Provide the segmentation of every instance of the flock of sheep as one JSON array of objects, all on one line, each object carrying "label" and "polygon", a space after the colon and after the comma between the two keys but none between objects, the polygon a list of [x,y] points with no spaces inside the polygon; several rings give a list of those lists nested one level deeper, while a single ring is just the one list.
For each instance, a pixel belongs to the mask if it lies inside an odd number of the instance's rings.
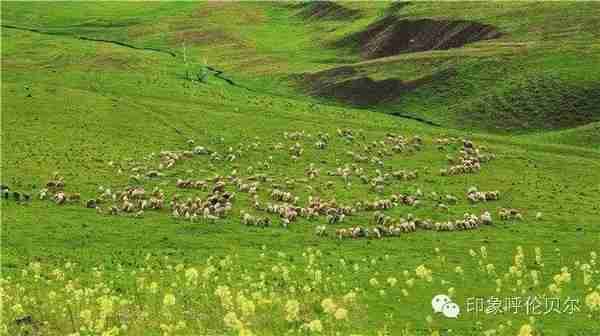
[{"label": "flock of sheep", "polygon": [[[335,237],[340,239],[392,237],[421,230],[451,231],[476,229],[483,225],[493,225],[492,213],[486,210],[479,215],[467,212],[460,218],[442,221],[417,217],[408,212],[407,216],[395,218],[385,212],[400,206],[414,208],[422,207],[425,201],[435,203],[433,211],[446,212],[460,201],[455,195],[432,192],[426,196],[420,189],[409,193],[394,193],[384,196],[394,183],[418,180],[422,173],[418,170],[394,169],[385,163],[388,158],[401,153],[412,155],[424,149],[425,143],[420,136],[408,137],[388,133],[383,140],[368,142],[363,132],[340,128],[337,132],[340,141],[352,149],[345,152],[349,161],[344,163],[337,159],[338,167],[323,174],[317,164],[311,163],[304,170],[304,176],[276,178],[268,173],[273,163],[272,155],[245,168],[245,175],[239,164],[230,164],[244,157],[250,151],[259,151],[265,147],[257,137],[253,143],[240,144],[237,148],[230,147],[221,153],[194,144],[193,140],[188,141],[191,150],[161,151],[157,165],[153,170],[142,166],[131,167],[130,185],[114,191],[100,186],[96,196],[83,202],[80,193],[66,193],[64,179],[56,173],[39,193],[39,199],[52,201],[59,205],[68,204],[83,204],[88,208],[94,208],[100,214],[116,215],[129,214],[135,217],[142,217],[145,211],[168,211],[172,217],[192,221],[214,222],[232,215],[236,193],[246,194],[250,207],[238,211],[241,224],[264,228],[277,224],[286,228],[300,218],[310,221],[321,221],[315,226],[317,236],[329,236],[329,227],[335,227]],[[456,149],[457,156],[446,155],[447,167],[440,170],[441,177],[476,173],[496,156],[468,140],[455,138],[438,138],[434,142],[438,150],[446,152],[449,147]],[[305,153],[306,144],[312,142],[312,148],[322,152],[331,146],[332,138],[324,132],[313,136],[303,131],[284,132],[283,140],[289,143],[278,142],[271,145],[271,151],[287,154],[292,162],[298,162]],[[208,157],[208,165],[213,167],[220,162],[226,162],[234,168],[231,173],[204,179],[178,179],[169,182],[166,173],[183,161],[200,157]],[[337,180],[349,189],[355,180],[364,185],[368,192],[376,197],[370,200],[364,199],[343,204],[334,199],[324,200],[318,194],[337,185]],[[466,191],[465,198],[471,204],[500,200],[500,191],[480,191],[474,186]],[[156,186],[149,192],[143,186],[145,182],[155,180],[166,181],[160,185],[171,185],[176,190],[168,199],[165,191]],[[499,209],[500,220],[523,220],[522,214],[517,209]],[[341,227],[342,223],[355,222],[354,218],[369,212],[373,213],[368,225]],[[298,185],[304,186],[309,194],[305,202],[291,191]],[[9,198],[8,188],[2,188],[3,197]],[[118,167],[118,173],[123,173],[123,167]],[[331,179],[325,182],[320,177]]]}]

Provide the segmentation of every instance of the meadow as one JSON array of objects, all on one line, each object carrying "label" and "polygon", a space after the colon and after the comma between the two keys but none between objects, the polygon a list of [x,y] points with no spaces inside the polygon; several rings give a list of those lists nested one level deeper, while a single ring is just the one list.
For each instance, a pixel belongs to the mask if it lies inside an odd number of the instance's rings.
[{"label": "meadow", "polygon": [[[383,2],[315,3],[227,2],[2,2],[1,220],[2,314],[1,334],[12,335],[600,335],[600,279],[597,256],[600,239],[600,140],[598,20],[600,6],[592,2],[387,3]],[[491,25],[500,35],[447,48],[426,50],[431,36],[447,27],[468,32],[471,26],[437,25],[438,20],[465,20]],[[409,37],[423,46],[399,51],[382,47],[407,37],[380,35],[381,45],[360,44],[365,31],[377,33],[377,22],[405,28],[403,19],[422,20],[425,31]],[[432,311],[432,298],[444,293],[462,308],[457,319]],[[473,304],[478,297],[512,303],[502,311],[489,311]],[[542,300],[536,313],[526,302],[533,297]],[[563,303],[547,312],[549,298]],[[394,54],[374,57],[373,50]],[[497,192],[500,197],[485,197],[485,192]]]}]

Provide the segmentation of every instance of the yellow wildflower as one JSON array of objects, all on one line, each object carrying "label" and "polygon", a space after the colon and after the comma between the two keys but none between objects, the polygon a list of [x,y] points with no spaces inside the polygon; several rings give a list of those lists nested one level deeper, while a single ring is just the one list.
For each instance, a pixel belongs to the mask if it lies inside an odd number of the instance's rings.
[{"label": "yellow wildflower", "polygon": [[518,336],[533,336],[533,330],[532,326],[528,324],[525,324],[521,326]]},{"label": "yellow wildflower", "polygon": [[585,300],[586,304],[591,311],[593,311],[600,310],[600,294],[596,291],[594,291],[586,296]]},{"label": "yellow wildflower", "polygon": [[338,308],[335,312],[335,314],[334,315],[337,320],[342,320],[347,318],[348,311],[346,309],[342,308]]},{"label": "yellow wildflower", "polygon": [[325,298],[321,303],[321,305],[326,313],[332,314],[336,312],[337,307],[333,300],[330,298]]},{"label": "yellow wildflower", "polygon": [[318,333],[322,332],[323,328],[322,324],[320,320],[314,320],[309,323],[308,324],[308,329],[312,332],[318,332]]},{"label": "yellow wildflower", "polygon": [[163,304],[166,306],[171,306],[175,305],[176,301],[176,299],[174,295],[169,293],[166,293],[163,299]]},{"label": "yellow wildflower", "polygon": [[292,322],[298,320],[300,309],[300,305],[298,301],[296,300],[288,300],[285,305],[286,319],[288,322]]}]

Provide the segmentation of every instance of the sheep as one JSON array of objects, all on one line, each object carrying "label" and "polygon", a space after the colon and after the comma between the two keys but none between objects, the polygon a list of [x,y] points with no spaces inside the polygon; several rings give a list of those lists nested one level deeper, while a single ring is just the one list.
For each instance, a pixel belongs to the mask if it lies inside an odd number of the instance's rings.
[{"label": "sheep", "polygon": [[423,145],[423,139],[418,135],[414,135],[410,141],[411,144],[422,145]]},{"label": "sheep", "polygon": [[423,219],[425,220],[420,219],[416,219],[414,220],[416,228],[418,228],[426,230],[431,230],[435,228],[435,226],[433,222],[429,219]]},{"label": "sheep", "polygon": [[326,142],[320,140],[316,142],[315,143],[315,147],[318,149],[322,150],[326,148],[327,144]]},{"label": "sheep", "polygon": [[467,198],[471,203],[475,203],[489,201],[494,201],[499,200],[500,196],[500,192],[498,191],[478,191],[476,187],[470,187],[467,192]]},{"label": "sheep", "polygon": [[320,225],[316,227],[316,235],[320,237],[326,236],[327,234],[327,229],[325,225]]},{"label": "sheep", "polygon": [[343,229],[338,229],[336,230],[336,234],[337,238],[341,240],[341,239],[350,237],[351,236],[351,232],[349,230],[342,228]]},{"label": "sheep", "polygon": [[342,213],[338,213],[334,211],[331,212],[331,213],[327,215],[327,220],[329,224],[336,224],[344,221],[345,215]]},{"label": "sheep", "polygon": [[388,228],[388,232],[390,236],[400,236],[400,235],[402,231],[400,227],[398,226],[391,226]]},{"label": "sheep", "polygon": [[488,201],[499,200],[500,196],[500,192],[496,190],[497,191],[491,191],[485,192],[485,197],[486,201]]},{"label": "sheep", "polygon": [[438,209],[442,211],[447,212],[449,211],[449,207],[446,204],[442,203],[438,203],[437,206]]},{"label": "sheep", "polygon": [[247,213],[242,212],[242,222],[243,224],[248,226],[255,225],[256,223],[256,218],[253,216]]},{"label": "sheep", "polygon": [[192,181],[194,180],[187,180],[177,179],[176,183],[176,187],[179,188],[186,189],[196,189],[207,190],[208,186],[208,184],[206,181],[202,180]]},{"label": "sheep", "polygon": [[368,238],[370,232],[368,228],[363,228],[359,226],[357,226],[350,229],[352,239],[353,238],[358,238],[363,237]]},{"label": "sheep", "polygon": [[537,221],[538,219],[538,221],[541,220],[542,220],[543,214],[541,212],[537,212],[535,217]]},{"label": "sheep", "polygon": [[133,212],[136,208],[135,204],[126,199],[127,200],[124,200],[120,208],[121,211],[126,212]]},{"label": "sheep", "polygon": [[[370,237],[382,238],[423,229],[428,230],[437,229],[443,231],[475,229],[481,225],[492,224],[491,214],[487,211],[479,216],[467,214],[460,219],[434,224],[432,220],[414,218],[411,214],[405,219],[396,219],[384,214],[385,210],[401,205],[416,207],[420,205],[423,196],[421,191],[408,195],[396,194],[370,201],[357,201],[349,206],[340,205],[334,200],[326,201],[310,196],[306,205],[298,206],[300,199],[292,194],[294,186],[313,189],[309,182],[320,177],[320,170],[312,163],[305,169],[302,178],[285,177],[276,181],[264,174],[256,174],[269,168],[274,160],[270,157],[263,162],[259,160],[246,169],[236,164],[230,165],[233,170],[228,176],[217,176],[205,180],[177,179],[176,188],[202,189],[211,192],[206,198],[197,197],[185,200],[175,196],[170,204],[170,211],[174,217],[188,219],[192,222],[199,218],[212,221],[225,217],[231,212],[235,193],[224,191],[229,184],[238,192],[248,193],[252,195],[250,206],[256,210],[274,214],[280,218],[282,226],[287,227],[299,216],[308,220],[323,217],[330,224],[343,223],[346,216],[351,216],[357,211],[374,211],[371,228],[354,227],[336,230],[336,235],[341,239],[345,237]],[[337,134],[344,139],[350,141],[361,139],[351,151],[347,151],[349,164],[336,160],[337,168],[327,174],[343,179],[346,187],[350,186],[351,178],[354,175],[376,192],[382,193],[395,181],[409,181],[419,178],[419,170],[378,168],[373,175],[364,168],[357,166],[359,162],[381,166],[397,153],[413,153],[421,149],[424,143],[423,139],[417,135],[410,137],[389,133],[382,140],[366,141],[362,133],[347,129],[338,129]],[[160,164],[157,170],[148,170],[147,165],[129,160],[125,170],[131,169],[136,180],[160,177],[162,169],[171,167],[180,161],[199,155],[210,155],[211,160],[239,160],[247,151],[261,149],[261,144],[258,140],[251,144],[244,144],[226,149],[219,154],[189,141],[189,150],[160,152]],[[113,199],[117,212],[131,212],[134,216],[141,211],[163,209],[165,197],[161,190],[146,194],[143,188],[128,188],[123,192],[112,193],[109,189],[102,188],[96,198],[85,201],[86,207],[94,207],[100,212],[99,202]],[[448,144],[458,144],[458,153],[447,153],[448,165],[439,172],[445,176],[474,173],[480,170],[482,165],[496,157],[469,140],[452,138],[437,138],[435,143],[444,150]],[[282,150],[298,160],[302,160],[303,146],[310,144],[323,151],[330,145],[329,135],[320,133],[314,138],[303,131],[284,132],[284,138],[291,142],[277,143],[272,148]],[[439,210],[449,211],[449,207],[458,203],[458,198],[451,195],[432,193],[430,198]],[[70,195],[55,196],[64,188],[63,178],[56,175],[46,190],[44,199],[50,191],[54,195],[53,200],[64,198],[59,204],[70,201]],[[474,203],[500,199],[498,191],[481,192],[475,189],[467,191],[467,196]],[[264,227],[271,225],[269,217],[260,217],[240,212],[242,224]],[[257,194],[258,186],[273,184],[268,196],[272,201],[284,203],[262,204]],[[338,180],[334,177],[334,181],[324,181],[313,188],[318,191],[334,187]],[[317,236],[325,235],[326,224],[317,227]],[[521,213],[507,215],[512,219],[522,219]],[[248,172],[243,178],[238,172]],[[217,165],[209,163],[211,170]]]},{"label": "sheep", "polygon": [[347,140],[349,141],[353,141],[354,139],[353,131],[350,129],[337,129],[337,132],[338,136],[342,137]]},{"label": "sheep", "polygon": [[42,200],[43,200],[47,199],[49,190],[46,188],[42,188],[44,189],[41,189],[38,195],[39,195],[39,199]]},{"label": "sheep", "polygon": [[241,215],[242,221],[243,224],[249,226],[256,226],[258,222],[258,219],[255,217],[249,214],[244,211],[241,211]]},{"label": "sheep", "polygon": [[399,226],[401,231],[407,233],[416,231],[416,226],[414,222],[412,221],[405,221],[399,224]]},{"label": "sheep", "polygon": [[487,225],[492,225],[493,223],[493,221],[490,212],[486,211],[480,216],[480,220],[482,224]]},{"label": "sheep", "polygon": [[452,195],[448,194],[445,197],[447,203],[453,205],[454,205],[458,203],[458,198]]},{"label": "sheep", "polygon": [[450,167],[441,169],[440,171],[440,175],[445,176],[450,176],[475,173],[481,169],[481,164],[488,162],[495,158],[495,154],[484,154],[469,141],[463,139],[463,148],[460,152],[461,155],[459,159],[449,158]]},{"label": "sheep", "polygon": [[206,155],[211,153],[211,151],[202,146],[195,146],[192,151],[194,155]]},{"label": "sheep", "polygon": [[119,212],[120,211],[118,207],[114,206],[111,206],[109,209],[109,214],[112,215],[117,215]]},{"label": "sheep", "polygon": [[291,193],[282,191],[278,189],[273,189],[270,194],[270,196],[273,200],[285,202],[290,202],[294,200],[295,200],[295,198]]},{"label": "sheep", "polygon": [[285,207],[283,211],[280,215],[282,217],[290,222],[296,219],[298,215],[298,212],[294,209],[290,207]]},{"label": "sheep", "polygon": [[447,222],[436,222],[435,225],[435,230],[438,231],[454,231],[455,227],[453,222],[449,221]]},{"label": "sheep", "polygon": [[47,182],[46,187],[50,189],[58,190],[62,190],[64,187],[64,181],[62,180],[51,180]]},{"label": "sheep", "polygon": [[151,170],[147,172],[146,171],[145,177],[148,178],[156,178],[164,176],[165,175],[156,170]]},{"label": "sheep", "polygon": [[516,209],[511,209],[501,208],[499,211],[500,219],[503,220],[522,220],[523,218],[520,212]]},{"label": "sheep", "polygon": [[462,224],[462,228],[465,229],[473,229],[478,228],[481,223],[482,225],[482,219],[481,221],[482,216],[485,220],[489,220],[489,221],[491,225],[491,215],[487,218],[489,214],[490,213],[486,214],[485,213],[480,216],[479,217],[473,214],[467,213],[465,213],[462,221],[456,221]]},{"label": "sheep", "polygon": [[300,211],[299,215],[304,218],[311,220],[314,218],[318,215],[317,210],[316,210],[313,208],[307,207],[309,208],[301,208]]},{"label": "sheep", "polygon": [[128,194],[131,199],[141,199],[145,197],[145,189],[140,187],[141,188],[129,188],[127,191]]},{"label": "sheep", "polygon": [[395,204],[401,204],[415,207],[419,206],[420,203],[416,196],[412,196],[400,194],[392,194],[390,198],[394,205]]},{"label": "sheep", "polygon": [[304,130],[301,131],[288,132],[284,132],[282,136],[286,139],[291,140],[300,140],[300,139],[305,137],[306,135]]},{"label": "sheep", "polygon": [[213,195],[216,192],[224,192],[224,189],[226,185],[225,182],[221,181],[217,181],[213,186],[212,191]]},{"label": "sheep", "polygon": [[382,230],[381,230],[377,227],[373,229],[373,232],[378,239],[381,239],[383,235],[383,234]]},{"label": "sheep", "polygon": [[297,142],[294,145],[289,148],[289,151],[292,156],[297,158],[298,157],[303,153],[303,149],[301,144]]},{"label": "sheep", "polygon": [[417,178],[418,176],[418,171],[410,171],[398,170],[400,171],[396,171],[392,172],[392,176],[398,180],[405,181],[413,180]]},{"label": "sheep", "polygon": [[59,204],[64,204],[67,200],[67,198],[64,192],[62,191],[60,191],[54,195],[53,199],[55,203],[61,205]]},{"label": "sheep", "polygon": [[164,207],[164,201],[162,198],[152,197],[149,200],[149,207],[156,210],[161,209]]},{"label": "sheep", "polygon": [[261,227],[267,227],[271,225],[271,219],[267,217],[259,217],[256,222],[256,226]]},{"label": "sheep", "polygon": [[373,220],[376,224],[380,225],[384,224],[386,216],[381,212],[379,211],[375,211],[373,215]]},{"label": "sheep", "polygon": [[21,193],[21,197],[20,200],[25,202],[30,201],[31,197],[31,195],[27,193]]},{"label": "sheep", "polygon": [[114,196],[111,190],[111,189],[106,188],[108,189],[103,190],[99,197],[99,199],[104,200],[109,200],[115,198],[112,196]]},{"label": "sheep", "polygon": [[372,183],[371,186],[372,190],[376,193],[381,194],[383,194],[384,190],[384,185],[380,184],[378,184]]},{"label": "sheep", "polygon": [[313,163],[311,163],[307,169],[305,171],[306,175],[310,178],[308,179],[313,179],[319,176],[320,172],[320,170],[316,168],[315,168]]},{"label": "sheep", "polygon": [[251,194],[256,193],[258,183],[257,182],[253,183],[243,183],[240,181],[242,180],[238,181],[237,186],[238,191],[242,192],[246,192],[251,193]]}]

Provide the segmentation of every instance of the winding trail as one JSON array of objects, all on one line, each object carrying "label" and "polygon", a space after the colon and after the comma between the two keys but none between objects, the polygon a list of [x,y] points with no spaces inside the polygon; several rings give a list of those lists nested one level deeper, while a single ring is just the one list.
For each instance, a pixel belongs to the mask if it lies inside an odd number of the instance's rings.
[{"label": "winding trail", "polygon": [[55,32],[45,31],[34,28],[21,27],[10,25],[2,24],[1,27],[5,28],[18,30],[32,32],[40,34],[58,36],[69,37],[81,40],[106,43],[112,44],[133,49],[137,50],[148,51],[163,53],[169,55],[173,57],[177,57],[176,53],[169,50],[166,50],[155,48],[138,47],[133,45],[118,41],[87,37],[83,36],[79,36],[61,32]]},{"label": "winding trail", "polygon": [[273,95],[273,94],[266,92],[262,92],[248,87],[240,84],[229,78],[224,76],[224,71],[222,70],[217,69],[211,66],[205,66],[206,69],[212,72],[215,77],[224,81],[233,86],[234,86],[245,89],[252,92],[268,94],[269,95]]},{"label": "winding trail", "polygon": [[442,125],[432,121],[422,118],[421,117],[407,114],[399,113],[390,113],[390,115],[413,120],[432,126],[438,127],[442,127]]},{"label": "winding trail", "polygon": [[[5,24],[1,24],[0,27],[4,28],[55,36],[68,37],[81,40],[88,41],[111,44],[136,50],[161,53],[175,58],[179,56],[176,52],[169,50],[147,47],[140,47],[130,44],[114,40],[110,40],[98,38],[93,38],[84,36],[80,36],[62,32],[54,32],[41,30],[36,28],[22,27]],[[206,69],[212,72],[213,76],[233,86],[247,90],[251,92],[273,96],[277,96],[290,99],[294,99],[293,97],[289,97],[264,91],[256,90],[239,83],[226,76],[224,71],[211,66],[206,66]],[[390,115],[423,123],[430,126],[439,127],[443,127],[440,124],[417,116],[400,113],[390,113]]]}]

